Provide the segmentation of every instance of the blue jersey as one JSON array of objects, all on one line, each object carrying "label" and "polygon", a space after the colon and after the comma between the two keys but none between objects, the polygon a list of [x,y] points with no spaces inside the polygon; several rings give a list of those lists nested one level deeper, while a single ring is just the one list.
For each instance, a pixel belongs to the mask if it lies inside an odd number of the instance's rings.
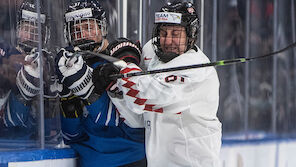
[{"label": "blue jersey", "polygon": [[0,136],[1,138],[20,139],[32,139],[32,137],[37,131],[37,127],[36,120],[32,117],[31,112],[31,107],[27,106],[20,102],[15,94],[11,91],[9,91],[7,95],[8,97],[5,102],[6,103],[2,104],[1,110],[2,114],[1,126],[1,130]]},{"label": "blue jersey", "polygon": [[[82,167],[96,166],[105,167],[115,167],[131,163],[145,158],[144,133],[144,128],[131,128],[124,123],[124,119],[120,118],[118,113],[115,107],[112,103],[106,92],[101,95],[99,99],[90,105],[85,106],[83,116],[79,118],[68,118],[62,117],[62,129],[65,143],[68,144],[77,151],[80,157],[80,163]],[[99,64],[97,63],[93,67]]]}]

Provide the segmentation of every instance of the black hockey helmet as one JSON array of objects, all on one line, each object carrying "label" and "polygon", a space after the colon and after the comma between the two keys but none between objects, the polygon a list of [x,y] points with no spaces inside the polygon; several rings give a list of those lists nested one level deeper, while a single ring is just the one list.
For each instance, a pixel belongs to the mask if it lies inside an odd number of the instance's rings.
[{"label": "black hockey helmet", "polygon": [[191,2],[172,2],[174,3],[169,3],[160,9],[160,12],[156,12],[155,15],[155,22],[152,41],[153,47],[157,55],[161,61],[166,62],[168,62],[183,53],[180,53],[166,52],[161,48],[160,39],[160,32],[161,26],[172,26],[179,25],[185,28],[187,37],[185,53],[187,50],[194,48],[194,45],[197,39],[200,23],[196,10]]},{"label": "black hockey helmet", "polygon": [[[66,38],[70,44],[74,46],[78,46],[81,50],[92,50],[96,48],[99,52],[104,45],[104,42],[106,42],[107,30],[107,26],[106,15],[105,11],[102,7],[97,0],[82,0],[71,4],[68,8],[65,13],[65,22],[64,31]],[[99,29],[96,29],[96,33],[95,36],[101,36],[102,40],[98,41],[90,39],[91,35],[90,30],[88,31],[89,35],[86,37],[84,36],[81,28],[87,26],[88,29],[90,29],[89,25],[90,25],[90,21],[94,22],[98,25]]]},{"label": "black hockey helmet", "polygon": [[[29,53],[32,49],[33,48],[37,47],[39,42],[38,37],[38,18],[37,7],[34,2],[33,0],[25,0],[22,4],[18,12],[17,17],[17,45],[23,50],[27,53]],[[40,7],[40,13],[41,33],[42,37],[41,38],[43,47],[44,45],[45,47],[47,43],[48,44],[50,37],[50,31],[48,23],[48,18],[43,7]]]}]

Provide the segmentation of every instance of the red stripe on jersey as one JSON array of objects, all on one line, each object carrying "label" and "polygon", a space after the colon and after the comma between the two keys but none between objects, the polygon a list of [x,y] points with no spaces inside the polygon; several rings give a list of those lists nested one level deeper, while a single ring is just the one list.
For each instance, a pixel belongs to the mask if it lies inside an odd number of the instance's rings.
[{"label": "red stripe on jersey", "polygon": [[131,55],[126,55],[124,56],[123,56],[119,59],[124,60],[126,58],[132,58],[136,60],[139,65],[140,62],[137,56]]},{"label": "red stripe on jersey", "polygon": [[155,112],[163,113],[163,108],[160,108],[155,110],[153,111]]},{"label": "red stripe on jersey", "polygon": [[126,83],[122,85],[130,90],[126,93],[129,96],[136,98],[136,100],[134,102],[135,104],[140,105],[145,105],[144,110],[153,112],[162,113],[163,113],[163,108],[155,109],[152,108],[156,105],[152,104],[145,104],[147,100],[148,99],[142,99],[135,96],[139,93],[139,90],[138,90],[131,88],[131,87],[136,84],[135,83],[131,81],[127,78],[121,78],[126,81]]},{"label": "red stripe on jersey", "polygon": [[139,91],[134,89],[130,88],[130,90],[126,93],[127,95],[132,97],[136,97],[136,95],[137,95]]},{"label": "red stripe on jersey", "polygon": [[144,103],[148,100],[146,99],[142,99],[138,98],[133,102],[136,104],[140,105],[144,105]]},{"label": "red stripe on jersey", "polygon": [[152,107],[153,109],[153,106],[156,106],[151,104],[146,104],[144,110],[149,111],[153,111]]},{"label": "red stripe on jersey", "polygon": [[131,88],[134,84],[135,86],[135,83],[128,80],[127,79],[127,83],[126,83],[121,86],[128,88]]},{"label": "red stripe on jersey", "polygon": [[140,69],[136,68],[128,68],[128,67],[120,71],[121,74],[130,73],[128,72],[135,71],[142,71]]}]

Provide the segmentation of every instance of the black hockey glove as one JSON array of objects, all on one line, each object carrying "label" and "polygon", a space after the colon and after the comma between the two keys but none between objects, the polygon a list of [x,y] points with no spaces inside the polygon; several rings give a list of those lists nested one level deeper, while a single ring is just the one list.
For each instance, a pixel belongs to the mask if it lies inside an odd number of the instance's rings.
[{"label": "black hockey glove", "polygon": [[80,98],[74,95],[72,95],[72,96],[64,98],[61,98],[60,101],[61,112],[63,116],[63,117],[68,118],[79,118],[83,113],[83,104]]},{"label": "black hockey glove", "polygon": [[109,54],[110,56],[118,58],[125,61],[126,62],[130,62],[135,64],[138,65],[140,64],[140,60],[142,52],[142,49],[139,42],[136,43],[126,38],[118,38],[118,39],[109,44],[108,48]]},{"label": "black hockey glove", "polygon": [[93,76],[93,82],[95,86],[95,90],[94,88],[95,93],[100,94],[101,94],[112,85],[112,82],[116,80],[113,78],[108,77],[113,74],[118,74],[120,71],[120,69],[112,64],[108,63],[106,64],[104,64],[100,65],[94,69]]}]

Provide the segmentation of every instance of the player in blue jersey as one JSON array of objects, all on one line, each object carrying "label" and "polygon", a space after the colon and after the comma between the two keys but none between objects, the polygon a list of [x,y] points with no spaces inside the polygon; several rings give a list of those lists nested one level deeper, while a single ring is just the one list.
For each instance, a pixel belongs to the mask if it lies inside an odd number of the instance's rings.
[{"label": "player in blue jersey", "polygon": [[[17,39],[17,46],[16,48],[2,41],[0,43],[0,52],[1,56],[0,61],[1,62],[0,69],[0,108],[1,106],[0,115],[1,132],[2,130],[6,133],[0,133],[2,138],[21,139],[35,139],[38,135],[37,130],[38,126],[37,123],[39,99],[38,100],[39,89],[39,80],[40,78],[39,73],[40,69],[39,62],[40,57],[37,49],[39,41],[38,36],[38,19],[37,8],[33,1],[27,0],[22,3],[22,4],[17,14],[17,31],[16,35]],[[53,55],[45,49],[42,49],[43,57],[43,63],[45,95],[45,104],[53,103],[57,96],[57,92],[49,90],[51,79],[54,73],[53,71],[54,63]],[[48,19],[42,7],[41,10],[40,20],[41,24],[42,46],[47,46],[49,39],[49,32]],[[46,123],[56,119],[53,113],[53,110],[46,110]],[[50,128],[46,133],[46,135],[50,135]],[[46,104],[45,108],[49,108]]]},{"label": "player in blue jersey", "polygon": [[[62,130],[65,143],[68,144],[79,153],[80,166],[87,167],[91,166],[110,167],[115,167],[119,166],[126,167],[142,167],[146,166],[144,140],[143,117],[136,115],[120,115],[115,107],[111,102],[107,93],[108,84],[103,82],[94,82],[96,75],[105,71],[98,71],[97,66],[104,64],[107,60],[88,54],[82,54],[77,51],[90,51],[96,53],[101,53],[117,57],[127,62],[131,62],[139,64],[141,50],[139,46],[133,42],[125,38],[121,38],[109,44],[106,38],[107,34],[106,14],[104,10],[98,2],[94,0],[82,0],[82,1],[71,4],[65,14],[65,35],[71,46],[61,49],[56,58],[56,69],[59,80],[62,85],[62,89],[60,93],[61,98],[62,118]],[[120,96],[120,92],[114,91],[110,93],[115,96]]]}]

